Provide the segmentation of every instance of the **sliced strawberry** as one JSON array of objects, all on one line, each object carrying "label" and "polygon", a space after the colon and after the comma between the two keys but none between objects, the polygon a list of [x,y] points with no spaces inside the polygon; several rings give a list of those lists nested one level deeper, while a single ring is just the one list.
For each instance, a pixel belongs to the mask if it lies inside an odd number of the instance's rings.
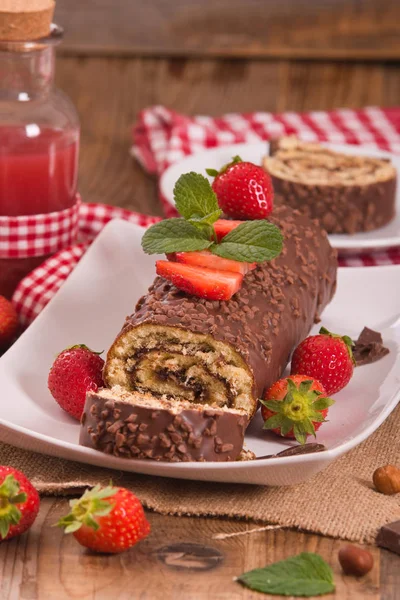
[{"label": "sliced strawberry", "polygon": [[207,251],[196,251],[194,252],[180,252],[167,255],[168,260],[175,262],[217,270],[226,271],[237,273],[245,274],[256,267],[256,263],[241,262],[229,259],[222,258]]},{"label": "sliced strawberry", "polygon": [[213,225],[218,241],[219,241],[227,234],[245,221],[236,220],[232,220],[218,219]]},{"label": "sliced strawberry", "polygon": [[186,265],[176,262],[172,262],[160,260],[156,262],[156,271],[158,275],[168,280],[178,288],[192,295],[210,300],[229,300],[240,288],[243,278],[243,274]]}]

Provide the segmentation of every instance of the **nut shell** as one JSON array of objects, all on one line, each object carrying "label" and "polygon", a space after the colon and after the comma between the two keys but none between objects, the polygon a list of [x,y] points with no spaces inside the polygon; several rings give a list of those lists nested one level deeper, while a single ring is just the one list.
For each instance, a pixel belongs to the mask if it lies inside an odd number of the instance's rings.
[{"label": "nut shell", "polygon": [[396,494],[400,492],[400,469],[392,465],[387,465],[376,469],[373,475],[373,482],[377,490],[378,491],[386,495],[391,495]]},{"label": "nut shell", "polygon": [[340,564],[345,574],[360,577],[365,575],[372,570],[374,564],[374,560],[372,555],[369,551],[350,544],[349,544],[340,548],[338,556]]}]

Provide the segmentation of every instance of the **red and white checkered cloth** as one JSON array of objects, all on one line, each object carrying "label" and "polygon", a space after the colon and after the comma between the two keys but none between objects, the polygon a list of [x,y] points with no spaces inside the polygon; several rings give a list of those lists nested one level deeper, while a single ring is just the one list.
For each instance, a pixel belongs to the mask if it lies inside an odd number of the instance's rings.
[{"label": "red and white checkered cloth", "polygon": [[75,242],[78,231],[78,220],[81,201],[78,195],[76,201],[72,207],[61,211],[39,215],[10,217],[0,216],[0,259],[14,259],[44,256],[55,253]]},{"label": "red and white checkered cloth", "polygon": [[79,208],[79,231],[75,244],[60,251],[43,263],[20,282],[13,296],[12,300],[23,325],[29,325],[52,298],[77,264],[89,246],[98,234],[111,219],[122,219],[138,225],[145,227],[157,222],[161,218],[144,215],[124,209],[101,204],[80,203]]},{"label": "red and white checkered cloth", "polygon": [[[328,112],[317,111],[301,114],[290,112],[275,114],[261,112],[246,114],[228,114],[218,118],[205,116],[187,117],[161,106],[154,106],[141,112],[133,129],[134,144],[131,152],[147,171],[158,176],[170,165],[190,154],[222,145],[247,142],[252,143],[281,135],[294,134],[304,140],[312,140],[363,145],[372,149],[381,149],[400,154],[400,108],[383,109],[371,107],[360,110],[342,109]],[[79,211],[79,243],[60,252],[45,262],[20,283],[14,295],[13,300],[24,324],[31,322],[52,297],[75,266],[93,239],[106,223],[113,218],[122,218],[146,227],[156,221],[157,217],[149,217],[118,208],[95,204],[81,204]],[[400,264],[400,249],[394,248],[388,251],[340,258],[341,266],[370,266],[388,264]],[[174,209],[161,197],[166,215],[171,216],[175,214]]]}]

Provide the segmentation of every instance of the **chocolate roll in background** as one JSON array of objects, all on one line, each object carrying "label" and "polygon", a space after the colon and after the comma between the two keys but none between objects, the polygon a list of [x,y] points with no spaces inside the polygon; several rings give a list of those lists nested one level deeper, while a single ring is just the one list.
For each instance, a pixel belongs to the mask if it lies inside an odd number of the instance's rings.
[{"label": "chocolate roll in background", "polygon": [[167,398],[172,405],[184,401],[243,411],[250,420],[257,408],[257,400],[268,387],[281,376],[293,349],[308,333],[310,328],[334,294],[336,283],[337,259],[324,231],[317,222],[290,208],[282,206],[275,209],[269,220],[279,226],[284,236],[283,251],[276,259],[259,265],[245,276],[240,290],[228,301],[208,301],[182,292],[164,279],[157,277],[146,295],[140,299],[133,314],[127,318],[120,333],[109,350],[104,371],[104,379],[108,387],[119,386],[125,390],[149,393],[154,397]]},{"label": "chocolate roll in background", "polygon": [[396,170],[389,160],[343,154],[331,151],[317,143],[302,142],[291,136],[270,142],[270,156],[265,158],[263,164],[264,168],[271,176],[277,204],[285,204],[300,210],[312,218],[318,218],[328,233],[353,233],[372,230],[384,226],[394,218],[397,177]]},{"label": "chocolate roll in background", "polygon": [[229,461],[237,459],[241,452],[248,419],[244,411],[225,408],[218,409],[185,401],[173,403],[164,398],[156,398],[150,395],[136,392],[130,393],[117,386],[113,390],[103,389],[96,392],[88,392],[82,420],[80,444],[120,457],[141,459],[146,458],[173,462],[204,461]]}]

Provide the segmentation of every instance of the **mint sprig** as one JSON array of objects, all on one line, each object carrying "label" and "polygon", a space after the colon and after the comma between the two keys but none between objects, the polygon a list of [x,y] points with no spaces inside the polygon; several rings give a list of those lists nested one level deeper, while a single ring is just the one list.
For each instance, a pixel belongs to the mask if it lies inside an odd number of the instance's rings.
[{"label": "mint sprig", "polygon": [[[177,181],[174,188],[174,197],[177,209],[183,218],[168,219],[155,224],[146,231],[142,239],[143,250],[148,254],[157,254],[177,252],[199,251],[207,249],[218,256],[241,262],[262,262],[273,259],[282,251],[283,238],[279,228],[265,220],[245,221],[229,233],[218,243],[213,224],[218,220],[222,213],[218,205],[217,198],[208,180],[201,174],[191,172],[181,176]],[[233,161],[239,161],[240,157],[235,157]]]},{"label": "mint sprig", "polygon": [[312,553],[302,553],[297,555],[270,565],[264,568],[256,569],[243,574],[236,580],[245,586],[253,590],[263,593],[277,595],[309,597],[333,592],[335,589],[332,570],[328,564],[324,561],[320,555]]}]

